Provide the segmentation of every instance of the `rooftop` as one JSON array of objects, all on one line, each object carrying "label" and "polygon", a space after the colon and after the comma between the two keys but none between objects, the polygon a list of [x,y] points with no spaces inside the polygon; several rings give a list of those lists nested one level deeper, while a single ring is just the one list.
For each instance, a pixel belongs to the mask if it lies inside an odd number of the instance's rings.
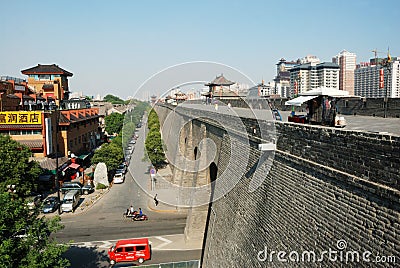
[{"label": "rooftop", "polygon": [[23,70],[22,69],[21,73],[26,75],[35,74],[58,74],[68,76],[73,76],[73,74],[61,68],[57,65],[56,64],[48,65],[44,65],[38,64],[37,66]]},{"label": "rooftop", "polygon": [[214,86],[212,85],[221,86],[229,86],[235,84],[235,82],[233,82],[227,79],[221,73],[221,75],[216,77],[214,80],[209,83],[205,84],[207,86]]}]

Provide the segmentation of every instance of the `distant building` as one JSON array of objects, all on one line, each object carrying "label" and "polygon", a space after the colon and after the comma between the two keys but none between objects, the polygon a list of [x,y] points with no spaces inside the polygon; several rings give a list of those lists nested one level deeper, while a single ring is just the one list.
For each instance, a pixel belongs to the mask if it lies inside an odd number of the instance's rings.
[{"label": "distant building", "polygon": [[[25,100],[30,99],[34,99],[28,95],[33,93],[28,88],[26,80],[18,78],[7,76],[0,76],[0,111],[7,111],[24,109],[23,105]],[[25,103],[28,104],[30,103]]]},{"label": "distant building", "polygon": [[299,59],[301,65],[302,64],[308,64],[306,63],[318,64],[320,63],[320,59],[317,57],[313,55],[308,55],[303,58]]},{"label": "distant building", "polygon": [[265,84],[263,80],[261,83],[249,89],[249,92],[248,97],[252,98],[263,97],[268,97],[274,95],[275,95],[275,82],[269,82]]},{"label": "distant building", "polygon": [[281,58],[279,62],[275,65],[277,65],[277,73],[275,78],[274,79],[275,88],[273,93],[276,94],[280,95],[281,97],[286,98],[290,95],[290,74],[289,70],[295,66],[300,64],[300,60],[294,61],[287,61],[283,58]]},{"label": "distant building", "polygon": [[[363,97],[372,98],[381,98],[386,96],[390,98],[400,98],[400,63],[399,58],[394,57],[388,67],[380,64],[376,65],[375,62],[381,63],[385,61],[385,59],[371,59],[370,62],[362,63],[358,64],[355,73],[355,87],[354,91],[355,95]],[[383,76],[380,75],[380,72],[383,72]],[[382,82],[382,86],[380,86],[380,82]],[[384,81],[380,81],[381,78]]]},{"label": "distant building", "polygon": [[308,63],[297,65],[289,70],[290,74],[290,97],[307,91],[321,87],[336,89],[339,89],[339,65],[330,62],[318,63],[315,58],[314,61]]},{"label": "distant building", "polygon": [[346,51],[347,50],[342,50],[339,54],[332,58],[332,62],[338,64],[340,68],[339,75],[339,90],[343,90],[348,91],[350,95],[354,95],[354,75],[356,67],[356,54]]},{"label": "distant building", "polygon": [[157,96],[156,95],[152,95],[150,101],[153,106],[157,101]]}]

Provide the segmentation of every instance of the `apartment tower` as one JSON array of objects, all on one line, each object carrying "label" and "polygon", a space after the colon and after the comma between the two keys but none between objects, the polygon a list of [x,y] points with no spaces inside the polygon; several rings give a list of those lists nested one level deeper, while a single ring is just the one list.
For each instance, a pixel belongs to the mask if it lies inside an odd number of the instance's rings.
[{"label": "apartment tower", "polygon": [[339,73],[339,90],[344,90],[349,92],[349,95],[354,95],[354,77],[356,66],[356,54],[354,53],[349,52],[345,50],[342,50],[339,54],[332,58],[332,62],[338,64],[340,68]]}]

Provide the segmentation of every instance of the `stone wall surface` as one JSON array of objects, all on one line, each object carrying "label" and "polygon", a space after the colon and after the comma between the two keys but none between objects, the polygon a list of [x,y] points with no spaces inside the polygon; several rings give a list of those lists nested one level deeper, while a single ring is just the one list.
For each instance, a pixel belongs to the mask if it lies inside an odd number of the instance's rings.
[{"label": "stone wall surface", "polygon": [[[400,183],[400,137],[289,123],[274,122],[274,134],[265,133],[271,130],[271,122],[260,121],[250,118],[239,118],[247,130],[240,133],[236,119],[224,114],[182,108],[175,111],[176,117],[197,118],[186,124],[181,139],[187,139],[180,146],[194,148],[205,136],[215,142],[217,151],[213,161],[217,168],[217,179],[211,187],[212,194],[222,196],[210,204],[205,222],[203,209],[192,210],[187,224],[198,224],[195,228],[187,228],[188,238],[193,229],[197,235],[202,231],[201,224],[205,226],[203,247],[202,267],[395,267],[393,260],[400,263]],[[276,141],[277,149],[271,158],[259,163],[260,155],[257,144]],[[168,106],[157,106],[161,122],[164,115],[172,112]],[[204,185],[205,178],[210,181],[209,170],[201,170]],[[253,192],[250,186],[256,181],[261,185]],[[386,262],[373,262],[380,255]],[[284,262],[277,257],[277,251],[282,251],[280,258],[288,260]],[[235,167],[244,163],[245,171]],[[242,151],[243,155],[232,153],[232,148],[236,151]],[[196,181],[198,176],[190,175],[190,180]],[[363,254],[369,258],[370,262],[363,260]],[[186,153],[189,160],[192,151]],[[227,175],[232,181],[224,180]],[[175,145],[167,142],[167,147]],[[199,129],[206,129],[205,134]]]}]

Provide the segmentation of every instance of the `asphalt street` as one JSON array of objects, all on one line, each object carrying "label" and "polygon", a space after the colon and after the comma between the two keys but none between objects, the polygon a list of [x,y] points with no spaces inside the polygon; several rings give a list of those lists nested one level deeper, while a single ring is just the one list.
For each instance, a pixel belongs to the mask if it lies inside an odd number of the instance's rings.
[{"label": "asphalt street", "polygon": [[[63,243],[70,243],[73,247],[65,254],[71,263],[71,267],[108,267],[108,258],[106,252],[109,247],[119,239],[148,237],[152,246],[153,255],[151,263],[159,263],[200,258],[201,250],[186,244],[184,240],[184,230],[186,223],[186,214],[171,210],[157,211],[148,207],[149,201],[153,201],[153,197],[145,192],[150,189],[140,188],[137,182],[145,186],[147,180],[150,188],[149,162],[143,161],[144,149],[144,133],[145,125],[138,131],[139,137],[133,153],[124,184],[115,184],[108,190],[102,193],[98,190],[92,194],[100,196],[94,203],[87,207],[77,209],[75,213],[65,213],[61,215],[62,223],[66,228],[54,234],[56,240]],[[136,209],[142,208],[143,212],[149,217],[149,221],[134,222],[123,217],[123,213],[131,204]],[[88,195],[81,198],[90,198]],[[81,206],[86,203],[82,201]]]}]

